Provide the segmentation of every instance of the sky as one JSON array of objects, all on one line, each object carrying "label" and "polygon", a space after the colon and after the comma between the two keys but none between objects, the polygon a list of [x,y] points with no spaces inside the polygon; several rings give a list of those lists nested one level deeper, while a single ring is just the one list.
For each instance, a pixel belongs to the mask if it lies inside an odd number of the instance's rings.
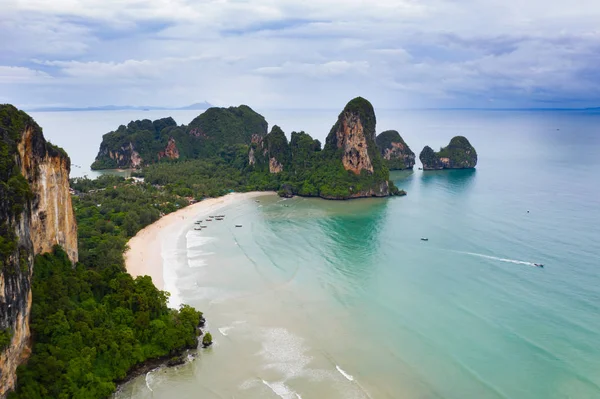
[{"label": "sky", "polygon": [[341,108],[349,99],[361,95],[380,108],[547,108],[600,106],[600,1],[594,0],[298,0],[0,0],[0,103],[11,103],[21,107],[127,105],[178,106],[204,101],[220,106],[245,104],[263,108]]}]

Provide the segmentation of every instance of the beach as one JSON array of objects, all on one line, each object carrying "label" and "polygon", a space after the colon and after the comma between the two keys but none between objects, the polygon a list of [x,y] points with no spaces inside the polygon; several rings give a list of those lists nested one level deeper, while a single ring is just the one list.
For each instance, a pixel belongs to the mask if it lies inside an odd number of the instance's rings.
[{"label": "beach", "polygon": [[164,267],[161,253],[162,241],[174,235],[183,230],[190,228],[198,218],[209,216],[216,211],[237,202],[275,193],[267,192],[248,192],[246,193],[231,193],[221,197],[206,199],[164,216],[157,221],[138,232],[128,243],[128,249],[125,254],[126,270],[134,277],[146,275],[150,276],[155,286],[161,290],[165,289]]}]

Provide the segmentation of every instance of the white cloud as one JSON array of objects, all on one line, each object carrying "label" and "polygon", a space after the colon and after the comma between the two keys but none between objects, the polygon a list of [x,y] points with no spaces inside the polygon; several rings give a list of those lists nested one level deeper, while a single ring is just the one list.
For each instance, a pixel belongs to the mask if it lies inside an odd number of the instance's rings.
[{"label": "white cloud", "polygon": [[0,66],[0,84],[21,84],[42,83],[51,79],[49,75],[41,71],[31,69],[23,67],[4,66]]},{"label": "white cloud", "polygon": [[[18,102],[43,101],[54,104],[68,97],[74,106],[124,102],[139,104],[151,98],[155,104],[183,104],[203,99],[220,104],[248,103],[263,106],[326,106],[340,101],[339,97],[357,94],[374,96],[382,101],[394,100],[387,106],[473,106],[494,97],[496,104],[531,105],[552,99],[600,101],[600,73],[595,72],[600,56],[600,35],[596,27],[600,16],[600,2],[579,0],[574,8],[556,0],[379,0],[326,0],[310,2],[295,0],[4,0],[0,23],[0,72],[0,91]],[[39,83],[21,91],[18,83]]]},{"label": "white cloud", "polygon": [[324,78],[341,75],[349,73],[358,73],[362,74],[367,72],[369,68],[368,62],[364,61],[353,62],[343,61],[331,61],[319,64],[303,63],[295,63],[287,62],[279,66],[260,67],[255,70],[256,73],[263,75],[270,75],[274,76],[283,75],[287,76],[292,75],[303,75],[316,78]]}]

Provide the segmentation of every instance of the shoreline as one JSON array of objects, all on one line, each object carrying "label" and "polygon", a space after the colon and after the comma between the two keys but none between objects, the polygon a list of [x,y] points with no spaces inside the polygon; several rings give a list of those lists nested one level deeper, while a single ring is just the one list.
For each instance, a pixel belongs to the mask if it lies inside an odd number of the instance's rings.
[{"label": "shoreline", "polygon": [[161,217],[157,221],[141,230],[126,243],[128,248],[124,255],[126,270],[133,278],[146,275],[150,276],[155,286],[161,290],[165,290],[164,267],[161,252],[161,242],[164,234],[169,234],[174,227],[184,228],[193,223],[196,218],[204,213],[208,214],[236,202],[266,195],[277,195],[271,191],[255,191],[243,193],[232,193],[219,197],[206,199]]}]

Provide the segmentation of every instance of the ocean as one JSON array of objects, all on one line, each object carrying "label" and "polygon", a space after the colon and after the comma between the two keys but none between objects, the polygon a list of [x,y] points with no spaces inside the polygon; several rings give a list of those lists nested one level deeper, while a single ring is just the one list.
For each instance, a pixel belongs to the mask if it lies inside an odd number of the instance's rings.
[{"label": "ocean", "polygon": [[[298,398],[517,399],[600,398],[600,227],[600,113],[579,111],[377,111],[377,132],[396,128],[417,155],[425,144],[437,149],[456,135],[465,135],[478,151],[479,162],[475,170],[392,172],[392,180],[409,195],[400,198],[335,201],[301,198],[283,199],[270,195],[237,203],[219,211],[226,218],[197,233],[190,225],[162,245],[166,286],[172,293],[171,304],[188,303],[205,312],[215,345],[199,351],[196,359],[183,367],[154,371],[121,387],[115,398]],[[133,119],[173,116],[178,123],[189,123],[197,111],[32,113],[48,139],[67,150],[74,162],[73,175],[87,175],[103,134]],[[323,141],[339,111],[257,110],[287,133],[302,129]]]}]

